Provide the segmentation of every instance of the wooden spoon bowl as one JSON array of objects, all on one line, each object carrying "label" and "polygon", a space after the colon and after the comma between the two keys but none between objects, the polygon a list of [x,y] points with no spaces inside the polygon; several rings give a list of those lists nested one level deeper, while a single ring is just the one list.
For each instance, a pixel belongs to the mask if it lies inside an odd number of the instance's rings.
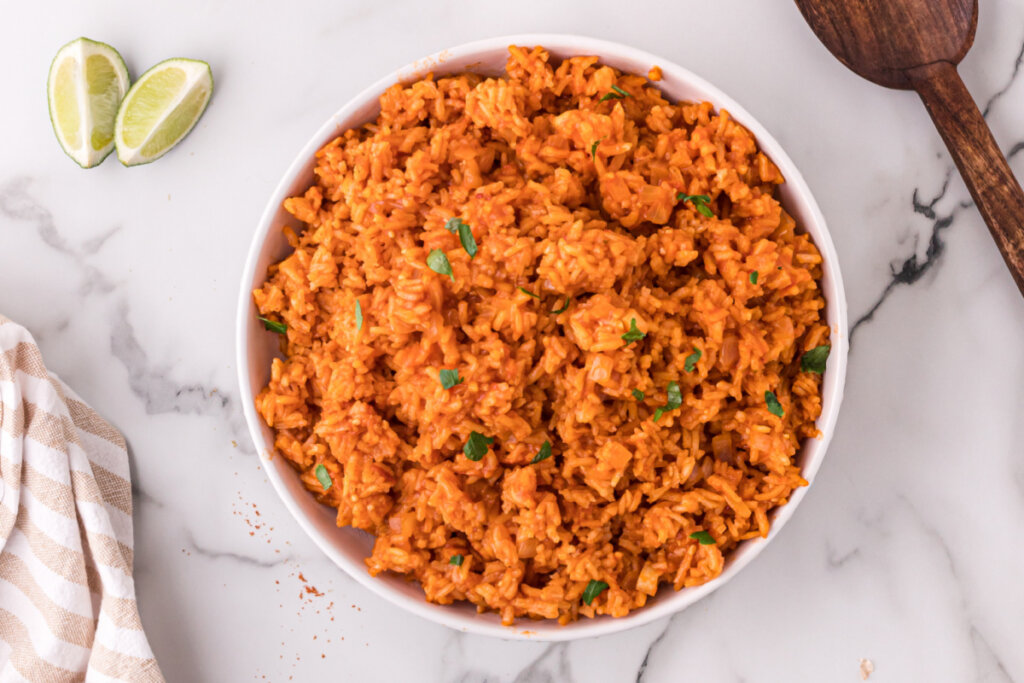
[{"label": "wooden spoon bowl", "polygon": [[919,94],[941,135],[996,242],[1020,290],[1024,295],[1024,192],[1015,178],[974,101],[957,73],[956,67],[972,45],[977,24],[978,0],[796,0],[797,6],[819,39],[843,64],[866,79],[889,88],[914,90]]}]

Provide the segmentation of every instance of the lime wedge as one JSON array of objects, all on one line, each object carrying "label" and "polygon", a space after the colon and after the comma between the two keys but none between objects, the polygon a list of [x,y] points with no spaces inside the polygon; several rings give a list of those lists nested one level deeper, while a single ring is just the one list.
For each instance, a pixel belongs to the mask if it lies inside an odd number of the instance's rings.
[{"label": "lime wedge", "polygon": [[51,64],[47,85],[50,118],[57,138],[64,151],[82,167],[89,168],[99,164],[114,148],[114,125],[119,105],[129,85],[127,69],[119,53],[111,46],[85,38],[79,38],[61,47]]},{"label": "lime wedge", "polygon": [[140,77],[125,96],[116,119],[115,138],[118,157],[124,165],[131,166],[150,162],[164,155],[191,131],[205,110],[212,94],[213,82],[211,69],[206,62],[187,59],[170,59],[156,65]]}]

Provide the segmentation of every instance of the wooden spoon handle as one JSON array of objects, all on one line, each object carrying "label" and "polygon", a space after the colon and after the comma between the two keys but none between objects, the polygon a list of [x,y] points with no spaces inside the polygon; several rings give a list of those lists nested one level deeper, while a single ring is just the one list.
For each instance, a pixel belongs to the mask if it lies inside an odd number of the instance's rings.
[{"label": "wooden spoon handle", "polygon": [[1024,192],[1015,178],[979,110],[952,63],[940,61],[911,70],[912,82],[937,127],[1020,290],[1024,295]]}]

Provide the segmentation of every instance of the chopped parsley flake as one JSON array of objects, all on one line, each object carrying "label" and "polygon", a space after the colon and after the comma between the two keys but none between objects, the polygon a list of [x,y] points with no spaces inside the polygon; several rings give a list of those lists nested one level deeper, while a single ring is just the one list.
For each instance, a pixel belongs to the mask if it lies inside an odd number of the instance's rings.
[{"label": "chopped parsley flake", "polygon": [[463,247],[472,260],[478,252],[478,248],[471,229],[469,225],[464,222],[460,221],[458,228],[458,236]]},{"label": "chopped parsley flake", "polygon": [[632,317],[630,324],[630,329],[620,337],[625,340],[627,346],[632,343],[641,340],[647,335],[636,327],[636,319]]},{"label": "chopped parsley flake", "polygon": [[591,147],[591,151],[592,159],[596,162],[596,155],[598,147],[600,143],[603,138],[594,141]]},{"label": "chopped parsley flake", "polygon": [[532,460],[530,464],[536,464],[552,456],[552,450],[550,442],[551,441],[545,440],[541,446],[538,452]]},{"label": "chopped parsley flake", "polygon": [[522,292],[533,298],[538,299],[542,298],[537,294],[535,294],[521,286],[517,288]]},{"label": "chopped parsley flake", "polygon": [[568,295],[564,304],[561,308],[551,311],[552,314],[560,314],[565,312],[569,307],[570,302],[572,297]]},{"label": "chopped parsley flake", "polygon": [[612,84],[611,88],[613,92],[605,94],[598,102],[604,102],[611,99],[624,99],[631,96],[628,92]]},{"label": "chopped parsley flake", "polygon": [[638,401],[643,401],[645,398],[645,393],[637,389],[633,389],[632,392],[633,397]]},{"label": "chopped parsley flake", "polygon": [[702,352],[697,347],[693,347],[693,353],[687,356],[684,362],[684,370],[687,372],[694,372],[697,363],[702,356]]},{"label": "chopped parsley flake", "polygon": [[355,306],[355,319],[357,331],[361,330],[364,320],[360,302],[357,299]]},{"label": "chopped parsley flake", "polygon": [[824,374],[827,359],[830,353],[830,346],[826,345],[820,345],[804,353],[801,359],[801,370],[805,372],[810,372],[818,374]]},{"label": "chopped parsley flake", "polygon": [[439,372],[439,379],[444,389],[449,389],[463,382],[463,378],[459,377],[459,373],[458,369],[441,369]]},{"label": "chopped parsley flake", "polygon": [[429,268],[436,273],[443,275],[448,275],[454,283],[454,275],[449,261],[444,252],[440,249],[432,249],[428,255],[426,261]]},{"label": "chopped parsley flake", "polygon": [[463,450],[467,458],[472,461],[477,461],[481,460],[488,450],[489,445],[493,443],[495,439],[492,437],[487,437],[480,433],[472,430]]},{"label": "chopped parsley flake", "polygon": [[444,226],[446,230],[453,234],[458,234],[460,226],[465,224],[461,218],[457,217],[454,217],[447,220]]},{"label": "chopped parsley flake", "polygon": [[329,473],[324,465],[318,464],[314,470],[316,478],[322,487],[323,491],[329,490],[333,483]]},{"label": "chopped parsley flake", "polygon": [[698,531],[691,534],[689,537],[698,541],[700,545],[713,545],[717,543],[708,531]]},{"label": "chopped parsley flake", "polygon": [[590,580],[584,590],[582,598],[587,605],[591,605],[592,602],[596,597],[609,588],[609,584],[603,581]]},{"label": "chopped parsley flake", "polygon": [[755,270],[750,274],[749,279],[750,283],[753,284],[757,284],[758,280],[759,273]]},{"label": "chopped parsley flake", "polygon": [[456,554],[450,557],[449,564],[457,567],[462,566],[465,557],[461,554]]},{"label": "chopped parsley flake", "polygon": [[764,396],[767,407],[770,413],[779,417],[784,417],[784,411],[774,392],[769,390],[765,392]]},{"label": "chopped parsley flake", "polygon": [[680,192],[676,196],[677,201],[687,202],[691,202],[699,213],[706,217],[713,217],[714,215],[712,211],[708,205],[711,199],[708,195],[690,195]]},{"label": "chopped parsley flake", "polygon": [[287,327],[285,323],[271,320],[258,315],[258,319],[263,322],[265,329],[280,334],[285,334],[287,330]]},{"label": "chopped parsley flake", "polygon": [[675,381],[669,381],[667,388],[667,400],[665,405],[657,409],[654,414],[654,421],[657,422],[664,413],[670,410],[678,409],[682,404],[682,398],[680,389],[678,385]]}]

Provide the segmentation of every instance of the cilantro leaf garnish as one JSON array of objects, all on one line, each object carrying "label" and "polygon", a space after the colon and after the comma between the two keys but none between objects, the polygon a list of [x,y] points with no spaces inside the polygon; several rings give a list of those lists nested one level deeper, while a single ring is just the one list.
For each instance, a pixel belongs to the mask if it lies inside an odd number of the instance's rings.
[{"label": "cilantro leaf garnish", "polygon": [[560,314],[566,311],[569,307],[570,302],[572,297],[567,295],[564,305],[560,308],[555,310],[549,311],[553,314]]},{"label": "cilantro leaf garnish", "polygon": [[449,389],[465,381],[459,375],[458,369],[441,369],[439,372],[439,379],[444,389]]},{"label": "cilantro leaf garnish", "polygon": [[463,450],[467,458],[472,461],[477,461],[481,460],[488,450],[489,446],[496,440],[492,437],[487,437],[480,433],[472,430]]},{"label": "cilantro leaf garnish", "polygon": [[667,388],[667,400],[665,405],[656,409],[653,419],[656,423],[664,413],[670,410],[678,409],[682,404],[682,398],[680,389],[678,385],[675,381],[669,381]]},{"label": "cilantro leaf garnish", "polygon": [[545,440],[541,446],[538,452],[531,461],[531,464],[536,464],[552,456],[552,448],[549,440]]},{"label": "cilantro leaf garnish", "polygon": [[460,221],[458,228],[458,235],[461,243],[466,252],[467,252],[472,260],[475,257],[478,252],[478,248],[471,229],[469,225]]},{"label": "cilantro leaf garnish", "polygon": [[682,192],[678,192],[676,197],[677,201],[687,202],[688,201],[692,203],[697,211],[706,217],[713,217],[714,215],[712,211],[708,205],[711,199],[708,195],[689,195]]},{"label": "cilantro leaf garnish", "polygon": [[770,413],[779,417],[784,417],[784,410],[774,392],[769,390],[764,393],[765,402]]},{"label": "cilantro leaf garnish", "polygon": [[702,356],[702,352],[697,347],[693,347],[693,353],[687,356],[684,362],[684,370],[687,372],[694,372],[697,363]]},{"label": "cilantro leaf garnish", "polygon": [[265,329],[280,334],[285,334],[287,330],[287,326],[285,323],[271,320],[258,315],[258,319],[263,322]]},{"label": "cilantro leaf garnish", "polygon": [[625,334],[621,335],[621,338],[626,341],[626,346],[642,339],[647,335],[636,327],[636,319],[632,317],[630,324],[630,328]]},{"label": "cilantro leaf garnish", "polygon": [[315,476],[325,492],[332,486],[332,480],[325,466],[319,463],[314,470]]},{"label": "cilantro leaf garnish", "polygon": [[828,345],[820,345],[804,353],[801,359],[801,370],[805,372],[812,372],[818,374],[823,374],[826,367],[826,362],[829,356],[831,347]]},{"label": "cilantro leaf garnish", "polygon": [[700,545],[714,545],[716,542],[709,532],[703,530],[692,533],[689,537],[698,541]]},{"label": "cilantro leaf garnish", "polygon": [[611,85],[612,92],[605,94],[598,102],[604,102],[613,99],[624,99],[631,96],[631,94],[615,85]]},{"label": "cilantro leaf garnish", "polygon": [[444,252],[440,249],[432,249],[428,255],[426,261],[429,268],[436,273],[443,275],[448,275],[454,283],[454,275],[449,261]]},{"label": "cilantro leaf garnish", "polygon": [[596,597],[609,588],[609,584],[603,581],[594,580],[590,580],[584,590],[582,600],[589,606]]}]

